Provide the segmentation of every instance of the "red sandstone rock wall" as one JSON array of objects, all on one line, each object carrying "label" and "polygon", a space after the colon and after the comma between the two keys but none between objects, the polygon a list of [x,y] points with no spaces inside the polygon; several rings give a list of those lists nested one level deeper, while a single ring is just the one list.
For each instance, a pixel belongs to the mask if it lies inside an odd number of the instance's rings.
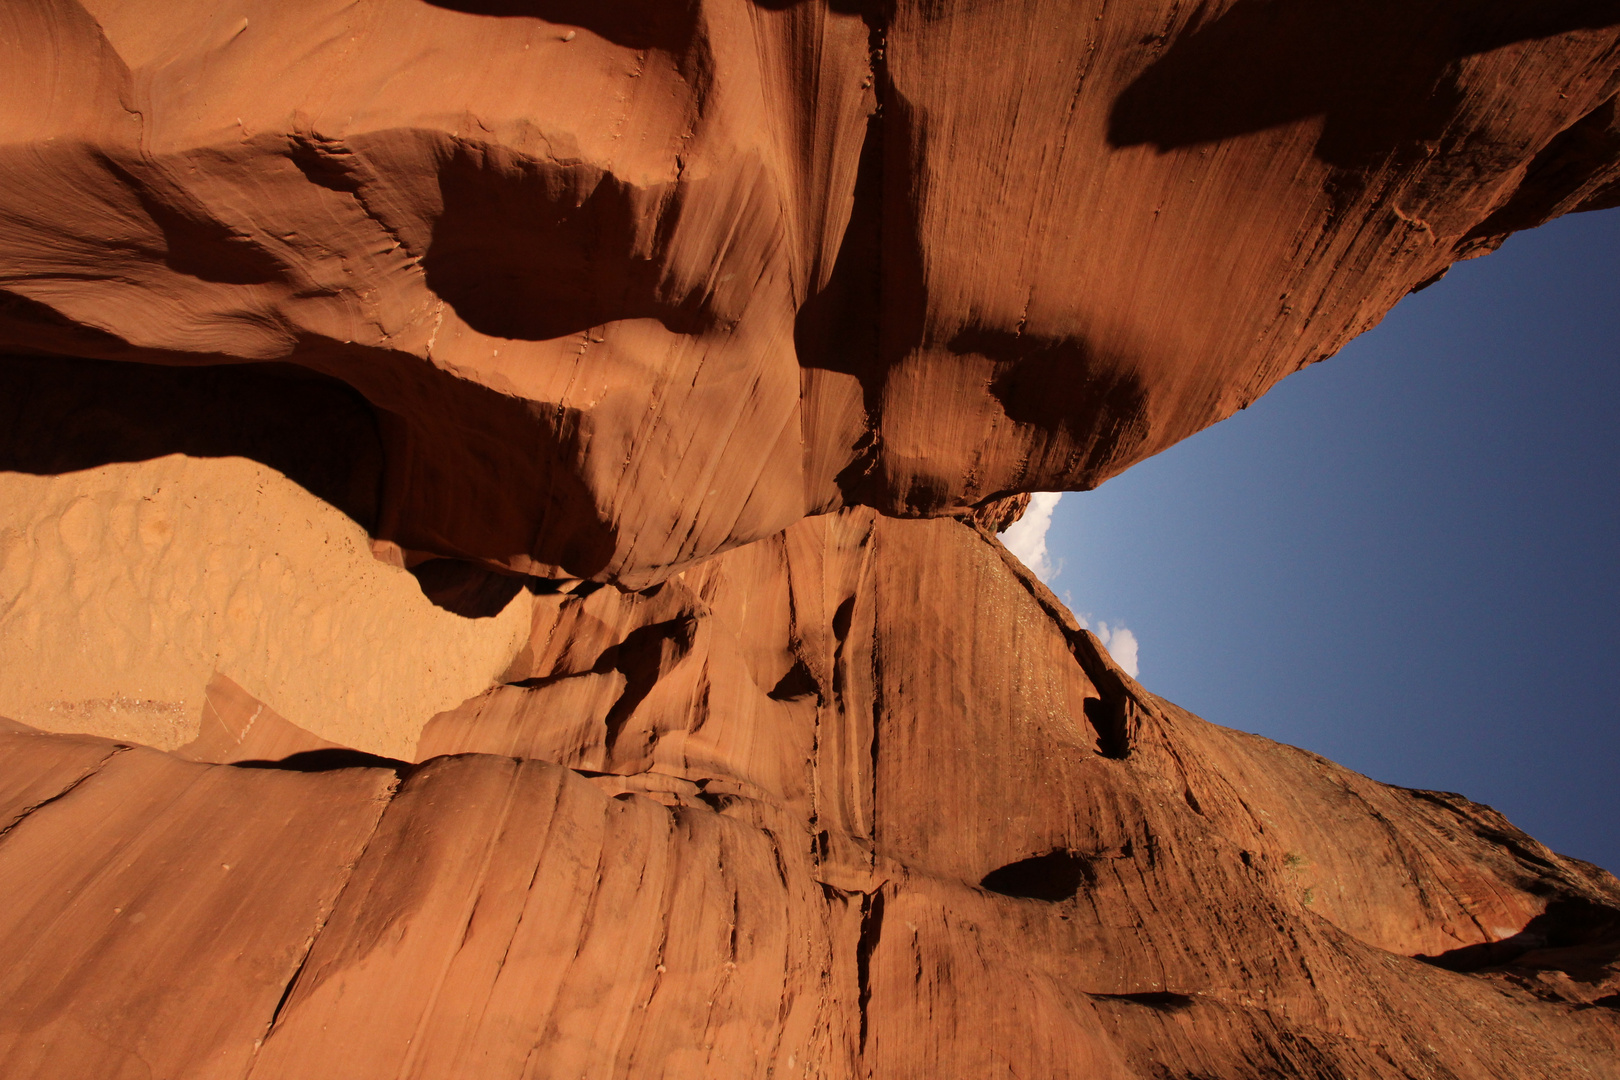
[{"label": "red sandstone rock wall", "polygon": [[1610,1076],[1620,1048],[1619,883],[1598,869],[1557,856],[1463,797],[1386,787],[1292,748],[1206,724],[1138,688],[995,542],[956,522],[901,522],[862,511],[823,517],[706,563],[648,597],[600,590],[538,618],[527,675],[428,725],[421,766],[337,760],[248,768],[192,763],[114,741],[19,731],[6,735],[0,926],[0,1057],[6,1076],[497,1077],[556,1076],[1456,1076]]},{"label": "red sandstone rock wall", "polygon": [[1248,404],[1284,375],[1327,356],[1449,265],[1557,214],[1620,202],[1620,10],[1605,2],[939,2],[894,4],[521,0],[191,1],[17,0],[0,6],[0,705],[0,814],[0,1075],[6,1078],[625,1077],[1606,1078],[1620,1076],[1620,881],[1549,850],[1463,796],[1382,786],[1305,752],[1209,725],[1140,688],[993,537],[1033,490],[1086,488]]},{"label": "red sandstone rock wall", "polygon": [[1406,293],[1517,228],[1615,199],[1614,15],[1606,3],[1151,2],[899,4],[656,3],[178,2],[151,9],[126,0],[17,0],[0,17],[6,60],[0,111],[0,338],[11,351],[181,364],[288,362],[347,381],[376,409],[386,449],[377,531],[405,548],[542,573],[646,585],[693,561],[851,502],[909,515],[949,514],[1005,492],[1086,488],[1248,404],[1286,373],[1330,355]]}]

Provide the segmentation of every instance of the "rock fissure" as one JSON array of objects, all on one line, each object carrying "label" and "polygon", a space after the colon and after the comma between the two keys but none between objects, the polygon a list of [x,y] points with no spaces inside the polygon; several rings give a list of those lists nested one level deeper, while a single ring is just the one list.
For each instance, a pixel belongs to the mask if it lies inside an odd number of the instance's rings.
[{"label": "rock fissure", "polygon": [[862,894],[858,940],[856,948],[857,985],[859,1020],[858,1050],[864,1056],[868,1049],[869,1026],[869,1011],[873,989],[871,971],[872,955],[879,942],[882,933],[884,896],[883,889],[879,889],[870,894]]},{"label": "rock fissure", "polygon": [[352,861],[344,866],[341,879],[328,906],[304,944],[296,966],[289,976],[268,1020],[263,1026],[253,1044],[253,1058],[244,1075],[251,1077],[255,1067],[258,1053],[264,1044],[274,1033],[276,1026],[296,991],[323,930],[343,899],[356,869],[360,865],[382,825],[387,812],[404,780],[397,774],[377,801],[381,803],[366,840]]},{"label": "rock fissure", "polygon": [[130,746],[115,746],[90,769],[70,782],[58,792],[36,802],[27,805],[13,812],[15,816],[0,830],[0,843],[4,842],[8,836],[25,822],[33,814],[66,798],[79,788],[99,774],[115,757],[130,750]]}]

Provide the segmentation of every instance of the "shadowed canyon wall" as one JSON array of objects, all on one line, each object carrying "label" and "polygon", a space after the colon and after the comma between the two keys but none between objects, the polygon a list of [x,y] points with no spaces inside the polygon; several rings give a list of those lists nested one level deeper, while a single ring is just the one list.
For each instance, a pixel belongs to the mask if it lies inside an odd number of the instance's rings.
[{"label": "shadowed canyon wall", "polygon": [[1210,725],[1143,690],[995,538],[1037,491],[1087,489],[1254,401],[1281,377],[1330,355],[1452,264],[1559,214],[1620,204],[1620,4],[1284,0],[931,0],[915,3],[604,0],[17,1],[0,7],[0,707],[0,1067],[5,1077],[1016,1077],[1620,1077],[1620,881],[1546,848],[1464,796],[1380,785],[1305,752]]}]

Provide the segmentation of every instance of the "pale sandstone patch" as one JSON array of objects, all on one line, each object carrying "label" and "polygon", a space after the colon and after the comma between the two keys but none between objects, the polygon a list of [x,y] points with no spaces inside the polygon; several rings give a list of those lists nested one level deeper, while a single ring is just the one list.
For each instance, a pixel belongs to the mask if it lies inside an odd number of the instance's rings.
[{"label": "pale sandstone patch", "polygon": [[46,730],[104,735],[173,750],[197,737],[207,683],[216,671],[321,738],[390,756],[410,757],[425,720],[490,686],[511,661],[529,629],[530,597],[524,591],[496,618],[469,620],[433,606],[407,572],[373,559],[365,531],[350,518],[269,467],[241,458],[204,459],[175,455],[133,464],[113,464],[57,477],[0,472],[0,713]]}]

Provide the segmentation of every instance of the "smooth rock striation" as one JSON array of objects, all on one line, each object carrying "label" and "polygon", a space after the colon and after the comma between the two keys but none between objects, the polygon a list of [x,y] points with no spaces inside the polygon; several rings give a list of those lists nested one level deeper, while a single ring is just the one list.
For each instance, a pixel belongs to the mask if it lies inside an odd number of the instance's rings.
[{"label": "smooth rock striation", "polygon": [[0,92],[0,343],[15,352],[180,364],[289,363],[348,382],[374,409],[384,450],[377,533],[407,549],[538,574],[649,585],[710,554],[774,534],[804,516],[859,503],[904,516],[954,514],[1013,491],[1085,489],[1248,404],[1284,375],[1330,355],[1408,293],[1518,228],[1619,199],[1614,78],[1617,16],[1607,2],[1303,4],[1291,0],[861,4],[740,0],[613,4],[180,0],[155,9],[125,0],[19,0],[0,15],[6,74]]},{"label": "smooth rock striation", "polygon": [[[9,1076],[481,1077],[574,1076],[1541,1077],[1612,1076],[1620,1041],[1620,883],[1597,868],[1559,857],[1462,796],[1381,786],[1307,753],[1207,724],[1141,690],[994,540],[957,522],[906,522],[855,511],[820,518],[706,563],[648,596],[600,590],[537,618],[528,675],[428,724],[419,766],[351,767],[290,759],[282,769],[195,764],[112,741],[20,731],[2,737],[9,784],[0,869],[14,899],[0,914],[0,1068]],[[161,948],[162,970],[135,970]]]}]

